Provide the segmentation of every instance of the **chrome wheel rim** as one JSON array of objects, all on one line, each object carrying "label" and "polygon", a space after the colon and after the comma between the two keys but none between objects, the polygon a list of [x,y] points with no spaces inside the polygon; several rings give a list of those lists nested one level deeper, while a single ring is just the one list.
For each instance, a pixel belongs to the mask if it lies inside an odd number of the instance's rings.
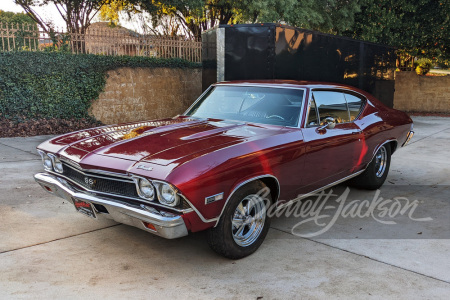
[{"label": "chrome wheel rim", "polygon": [[252,245],[259,237],[264,227],[266,215],[266,209],[264,201],[259,195],[249,195],[240,202],[231,218],[231,229],[233,238],[237,245],[244,247]]},{"label": "chrome wheel rim", "polygon": [[378,177],[382,177],[384,173],[386,168],[387,156],[386,148],[383,145],[378,151],[376,154],[375,159],[375,164],[376,176]]}]

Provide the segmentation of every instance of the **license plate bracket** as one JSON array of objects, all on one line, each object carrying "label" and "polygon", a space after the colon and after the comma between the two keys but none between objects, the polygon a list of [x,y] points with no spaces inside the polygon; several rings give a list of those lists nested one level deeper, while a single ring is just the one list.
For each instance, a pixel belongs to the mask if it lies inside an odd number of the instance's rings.
[{"label": "license plate bracket", "polygon": [[73,203],[77,211],[87,216],[92,218],[96,218],[96,215],[94,210],[92,206],[92,204],[86,202],[73,198],[72,197]]}]

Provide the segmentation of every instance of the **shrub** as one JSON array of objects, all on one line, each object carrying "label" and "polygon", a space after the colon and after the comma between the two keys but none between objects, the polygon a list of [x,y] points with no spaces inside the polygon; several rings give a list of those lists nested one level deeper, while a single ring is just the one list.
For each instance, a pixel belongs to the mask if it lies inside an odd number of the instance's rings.
[{"label": "shrub", "polygon": [[422,58],[423,59],[418,59],[414,64],[416,73],[419,75],[426,75],[430,70],[432,65],[432,61],[430,59]]},{"label": "shrub", "polygon": [[88,111],[92,101],[97,99],[104,87],[106,80],[106,72],[115,68],[128,67],[144,67],[155,68],[159,67],[180,68],[198,68],[201,64],[189,62],[181,59],[166,59],[142,57],[85,55],[60,52],[38,52],[23,51],[19,52],[12,52],[0,53],[0,117],[14,120],[51,118],[66,119],[76,119],[89,118]]}]

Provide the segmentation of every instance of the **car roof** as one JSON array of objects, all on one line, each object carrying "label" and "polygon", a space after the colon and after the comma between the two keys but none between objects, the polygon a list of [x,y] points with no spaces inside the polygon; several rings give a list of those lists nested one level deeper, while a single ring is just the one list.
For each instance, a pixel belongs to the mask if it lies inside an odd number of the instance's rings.
[{"label": "car roof", "polygon": [[242,85],[263,86],[267,87],[304,88],[336,88],[345,89],[357,92],[364,95],[367,95],[367,93],[357,88],[348,85],[342,84],[325,82],[311,81],[290,80],[274,79],[268,80],[245,80],[225,81],[216,83],[215,85]]}]

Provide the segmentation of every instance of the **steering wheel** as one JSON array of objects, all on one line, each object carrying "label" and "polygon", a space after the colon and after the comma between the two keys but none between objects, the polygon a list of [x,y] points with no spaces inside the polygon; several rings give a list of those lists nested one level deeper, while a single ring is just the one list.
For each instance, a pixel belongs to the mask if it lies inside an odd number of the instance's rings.
[{"label": "steering wheel", "polygon": [[277,118],[282,120],[285,121],[285,118],[282,117],[278,115],[271,115],[265,118]]}]

